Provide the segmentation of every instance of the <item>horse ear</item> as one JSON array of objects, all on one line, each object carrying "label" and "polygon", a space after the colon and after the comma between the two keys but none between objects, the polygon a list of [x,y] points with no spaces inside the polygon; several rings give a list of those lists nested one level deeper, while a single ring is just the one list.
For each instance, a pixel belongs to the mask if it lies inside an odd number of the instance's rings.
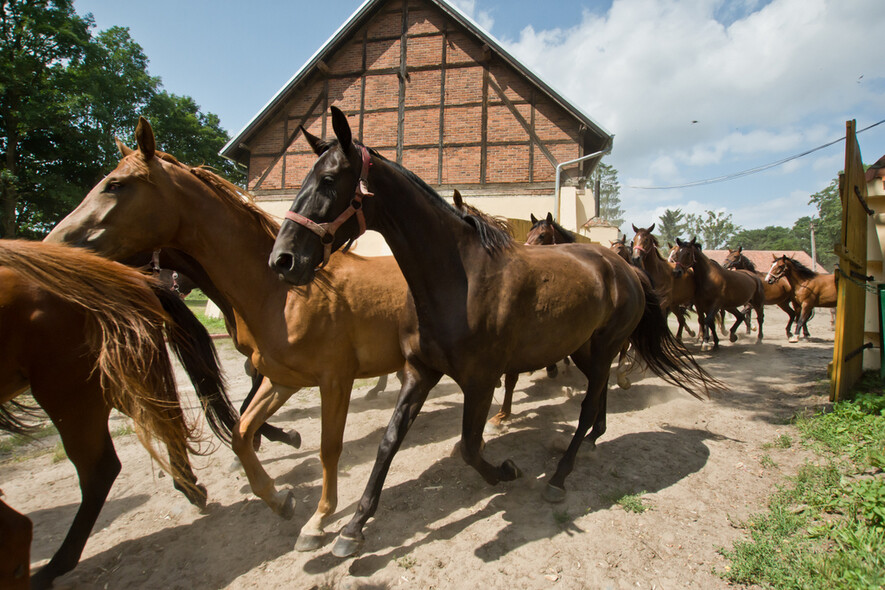
[{"label": "horse ear", "polygon": [[648,233],[652,233],[654,229],[656,224],[654,222],[647,230]]},{"label": "horse ear", "polygon": [[546,220],[548,224],[553,224],[553,217],[551,212],[548,212],[547,215]]},{"label": "horse ear", "polygon": [[460,193],[457,189],[454,190],[453,199],[456,208],[461,209],[463,205],[462,195]]},{"label": "horse ear", "polygon": [[743,246],[739,245],[737,251],[739,255],[742,251],[742,247]]},{"label": "horse ear", "polygon": [[348,155],[352,147],[352,133],[347,119],[341,110],[334,106],[331,107],[332,117],[333,129],[342,149]]},{"label": "horse ear", "polygon": [[146,161],[151,159],[155,156],[156,147],[155,138],[151,127],[148,121],[144,117],[140,117],[136,129],[135,134],[138,147]]},{"label": "horse ear", "polygon": [[682,247],[685,245],[683,241],[678,237],[676,239],[677,246]]},{"label": "horse ear", "polygon": [[327,148],[322,140],[308,132],[303,126],[300,126],[300,129],[306,140],[316,155],[319,156],[325,152]]},{"label": "horse ear", "polygon": [[631,224],[633,229],[634,233],[639,233],[639,231],[635,224]]},{"label": "horse ear", "polygon": [[117,149],[120,151],[121,155],[125,157],[129,155],[135,151],[124,144],[119,138],[115,136],[115,141]]},{"label": "horse ear", "polygon": [[531,213],[530,216],[531,223],[534,225],[538,223],[538,219],[532,214]]}]

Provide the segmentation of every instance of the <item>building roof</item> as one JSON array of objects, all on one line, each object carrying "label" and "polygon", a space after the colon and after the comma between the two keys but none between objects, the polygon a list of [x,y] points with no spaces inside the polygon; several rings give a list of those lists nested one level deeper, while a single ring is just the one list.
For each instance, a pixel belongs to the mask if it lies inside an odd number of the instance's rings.
[{"label": "building roof", "polygon": [[[275,114],[276,110],[298,86],[310,76],[317,68],[346,43],[357,30],[364,25],[387,0],[365,0],[352,15],[313,55],[241,130],[219,151],[222,156],[232,160],[242,162],[247,158],[248,152],[241,147],[265,122]],[[567,100],[539,77],[536,73],[509,54],[493,36],[460,10],[445,0],[424,0],[441,10],[488,46],[491,51],[531,82],[557,104],[586,126],[590,131],[603,139],[602,144],[610,150],[614,136],[605,129],[579,108]]]},{"label": "building roof", "polygon": [[867,169],[865,173],[865,179],[867,184],[876,178],[885,178],[885,155]]},{"label": "building roof", "polygon": [[[773,261],[773,257],[780,257],[784,255],[795,259],[809,268],[821,273],[829,274],[830,271],[818,262],[813,267],[813,262],[811,256],[803,251],[791,251],[751,250],[743,249],[741,253],[747,257],[756,267],[757,271],[765,272],[770,268]],[[723,264],[729,251],[727,250],[703,250],[704,254],[709,258],[721,264]]]}]

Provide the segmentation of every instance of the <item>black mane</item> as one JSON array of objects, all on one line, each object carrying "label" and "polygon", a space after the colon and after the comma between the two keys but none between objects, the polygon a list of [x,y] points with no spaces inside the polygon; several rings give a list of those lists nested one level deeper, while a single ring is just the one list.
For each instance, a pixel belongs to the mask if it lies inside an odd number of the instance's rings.
[{"label": "black mane", "polygon": [[806,279],[810,279],[816,277],[819,273],[812,270],[806,266],[801,262],[792,257],[788,257],[788,260],[792,263],[794,271],[799,278]]}]

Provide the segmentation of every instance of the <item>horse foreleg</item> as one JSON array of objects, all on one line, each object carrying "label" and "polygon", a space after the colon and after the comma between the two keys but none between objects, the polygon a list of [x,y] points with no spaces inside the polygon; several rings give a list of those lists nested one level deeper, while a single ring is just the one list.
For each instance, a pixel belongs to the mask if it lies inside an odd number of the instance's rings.
[{"label": "horse foreleg", "polygon": [[746,333],[748,335],[750,335],[752,331],[751,325],[753,308],[750,304],[746,304],[741,311],[742,315],[744,316]]},{"label": "horse foreleg", "polygon": [[620,351],[616,373],[617,382],[619,387],[624,390],[628,389],[633,385],[627,375],[634,365],[633,361],[629,356],[630,343],[628,342],[622,346]]},{"label": "horse foreleg", "polygon": [[488,421],[493,427],[500,427],[503,421],[507,420],[511,414],[513,393],[518,379],[518,372],[505,373],[504,386],[504,398],[499,412]]},{"label": "horse foreleg", "polygon": [[[380,445],[372,471],[353,517],[341,531],[332,551],[335,556],[342,557],[350,556],[358,550],[363,538],[362,530],[368,520],[376,511],[384,481],[393,458],[399,449],[410,427],[420,410],[431,388],[439,382],[443,374],[414,361],[407,361],[404,370],[403,384],[393,413]],[[484,424],[485,416],[479,421]],[[483,429],[480,425],[480,436]]]},{"label": "horse foreleg", "polygon": [[[717,350],[719,346],[719,340],[716,328],[717,321],[720,316],[719,310],[714,308],[703,315],[704,337],[704,341],[702,347],[702,351]],[[709,342],[712,338],[712,344]]]},{"label": "horse foreleg", "polygon": [[792,331],[791,331],[793,324],[796,320],[798,314],[792,305],[790,301],[783,301],[777,304],[788,316],[789,320],[786,326],[786,335],[789,339],[792,335]]},{"label": "horse foreleg", "polygon": [[[261,436],[265,437],[269,440],[286,444],[296,449],[300,447],[301,443],[301,439],[300,434],[295,430],[288,432],[280,428],[264,422],[259,428],[254,438],[253,443],[256,450],[260,448],[261,440]],[[251,362],[246,362],[247,372],[251,374],[252,385],[250,390],[240,407],[240,415],[244,413],[264,381],[265,377],[252,368]]]},{"label": "horse foreleg", "polygon": [[795,333],[789,340],[789,342],[794,343],[799,342],[799,336],[804,332],[808,339],[807,333],[806,322],[810,317],[813,310],[812,306],[803,303],[799,315],[799,319],[797,320]]},{"label": "horse foreleg", "polygon": [[[735,322],[729,331],[729,338],[730,342],[736,342],[738,338],[736,333],[742,322],[746,322],[749,327],[749,323],[743,312],[735,307],[729,307],[727,311],[735,317]],[[724,308],[721,313],[724,314],[725,310]]]},{"label": "horse foreleg", "polygon": [[261,425],[283,405],[298,389],[286,388],[274,385],[269,380],[265,379],[249,406],[243,413],[233,431],[232,442],[232,449],[239,459],[254,493],[281,517],[288,519],[294,515],[294,498],[291,492],[277,492],[272,478],[266,473],[255,452],[253,438]]},{"label": "horse foreleg", "polygon": [[342,451],[345,426],[353,382],[353,378],[339,380],[337,373],[332,382],[321,383],[321,439],[320,458],[323,470],[322,494],[315,513],[302,528],[295,545],[297,551],[313,551],[321,546],[324,533],[325,521],[334,514],[337,507],[337,477],[339,460]]},{"label": "horse foreleg", "polygon": [[562,502],[566,495],[564,481],[573,470],[578,452],[585,438],[595,447],[596,440],[606,431],[606,404],[608,384],[612,355],[599,353],[578,351],[571,356],[576,365],[588,378],[588,389],[582,402],[578,425],[568,448],[560,460],[554,473],[544,491],[544,498],[549,502]]},{"label": "horse foreleg", "polygon": [[50,393],[32,379],[32,392],[35,399],[47,413],[58,430],[67,456],[77,470],[81,493],[81,503],[64,540],[47,565],[31,577],[31,587],[37,589],[49,588],[55,578],[71,570],[77,565],[88,538],[121,467],[108,428],[109,409],[105,402],[96,376],[89,379],[90,387],[84,392],[77,404],[72,404],[66,387],[60,389],[60,393]]}]

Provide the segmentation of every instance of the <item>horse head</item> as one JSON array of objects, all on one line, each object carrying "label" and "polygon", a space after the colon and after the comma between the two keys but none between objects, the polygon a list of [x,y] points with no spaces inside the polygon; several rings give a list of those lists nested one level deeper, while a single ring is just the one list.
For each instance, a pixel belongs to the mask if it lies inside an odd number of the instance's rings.
[{"label": "horse head", "polygon": [[556,236],[557,232],[553,221],[552,213],[548,212],[546,218],[542,220],[538,220],[532,213],[530,216],[532,226],[527,235],[525,245],[551,245],[557,243]]}]

